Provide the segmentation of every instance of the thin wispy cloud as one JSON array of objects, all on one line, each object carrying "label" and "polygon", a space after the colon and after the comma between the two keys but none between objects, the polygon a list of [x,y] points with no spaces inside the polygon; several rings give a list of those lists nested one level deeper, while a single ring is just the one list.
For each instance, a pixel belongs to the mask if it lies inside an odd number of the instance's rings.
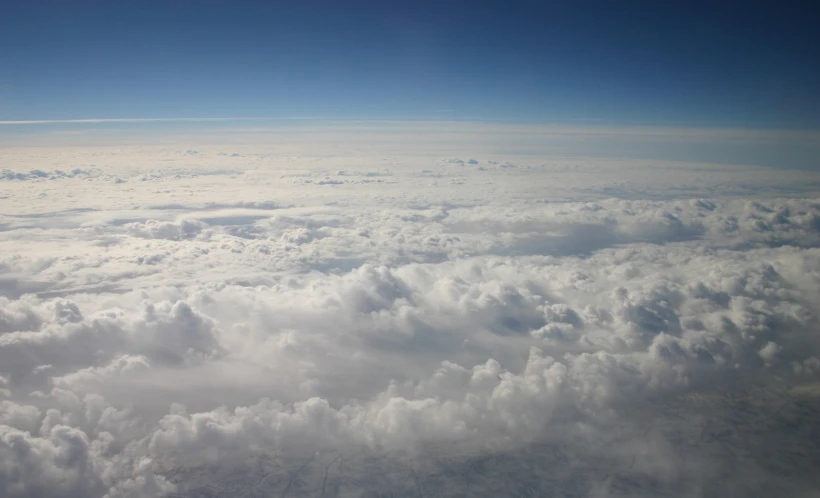
[{"label": "thin wispy cloud", "polygon": [[282,121],[305,120],[318,120],[327,118],[312,116],[306,117],[178,117],[156,118],[96,118],[74,119],[54,119],[32,120],[4,120],[0,121],[0,125],[28,125],[51,124],[87,124],[110,123],[141,123],[164,122],[214,122],[237,121]]}]

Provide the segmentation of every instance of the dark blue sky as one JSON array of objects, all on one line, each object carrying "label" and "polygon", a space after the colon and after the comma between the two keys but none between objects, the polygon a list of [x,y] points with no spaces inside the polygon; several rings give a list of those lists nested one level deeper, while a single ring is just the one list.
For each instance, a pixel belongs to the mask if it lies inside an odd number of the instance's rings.
[{"label": "dark blue sky", "polygon": [[343,1],[204,2],[200,1],[7,1],[2,2],[0,25],[0,120],[257,116],[318,116],[334,118],[449,118],[515,121],[813,128],[820,127],[820,69],[819,2],[617,2]]}]

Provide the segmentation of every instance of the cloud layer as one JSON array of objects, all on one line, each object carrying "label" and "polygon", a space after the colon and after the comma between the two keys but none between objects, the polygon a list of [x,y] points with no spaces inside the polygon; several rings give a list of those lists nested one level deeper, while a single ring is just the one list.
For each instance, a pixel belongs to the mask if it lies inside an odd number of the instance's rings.
[{"label": "cloud layer", "polygon": [[820,361],[817,306],[820,301],[820,203],[816,196],[817,175],[735,167],[609,162],[547,162],[529,157],[374,155],[363,157],[290,157],[260,147],[234,150],[209,146],[168,150],[8,150],[18,166],[0,176],[5,207],[0,228],[0,495],[13,497],[62,496],[116,497],[221,495],[360,496],[383,494],[461,496],[743,496],[800,495],[816,488],[820,441],[816,426]]}]

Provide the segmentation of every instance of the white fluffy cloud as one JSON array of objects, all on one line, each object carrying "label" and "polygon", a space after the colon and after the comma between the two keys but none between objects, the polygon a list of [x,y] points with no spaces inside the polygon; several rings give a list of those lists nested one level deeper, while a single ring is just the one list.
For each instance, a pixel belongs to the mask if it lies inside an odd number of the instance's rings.
[{"label": "white fluffy cloud", "polygon": [[487,157],[459,150],[461,159],[399,155],[356,157],[294,158],[247,146],[239,152],[209,146],[171,150],[113,148],[91,151],[52,149],[53,164],[78,174],[30,174],[45,169],[27,150],[8,150],[21,167],[0,176],[6,204],[0,228],[0,495],[13,497],[58,496],[110,497],[287,494],[294,496],[368,494],[517,495],[613,496],[795,494],[817,485],[813,467],[820,457],[820,438],[812,421],[818,410],[820,267],[820,201],[805,189],[819,179],[810,172],[782,174],[754,168],[678,165],[659,171],[650,164],[546,163],[534,157]]}]

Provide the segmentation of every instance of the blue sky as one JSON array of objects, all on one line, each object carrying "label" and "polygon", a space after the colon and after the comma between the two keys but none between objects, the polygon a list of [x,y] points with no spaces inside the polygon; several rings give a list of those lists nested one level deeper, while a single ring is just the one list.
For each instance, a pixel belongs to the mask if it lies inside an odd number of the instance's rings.
[{"label": "blue sky", "polygon": [[327,2],[35,1],[4,1],[0,29],[0,120],[204,117],[321,117],[334,118],[495,120],[513,122],[581,122],[613,125],[656,124],[662,125],[820,128],[820,42],[814,22],[818,13],[811,3],[701,2],[507,2],[345,1]]}]

